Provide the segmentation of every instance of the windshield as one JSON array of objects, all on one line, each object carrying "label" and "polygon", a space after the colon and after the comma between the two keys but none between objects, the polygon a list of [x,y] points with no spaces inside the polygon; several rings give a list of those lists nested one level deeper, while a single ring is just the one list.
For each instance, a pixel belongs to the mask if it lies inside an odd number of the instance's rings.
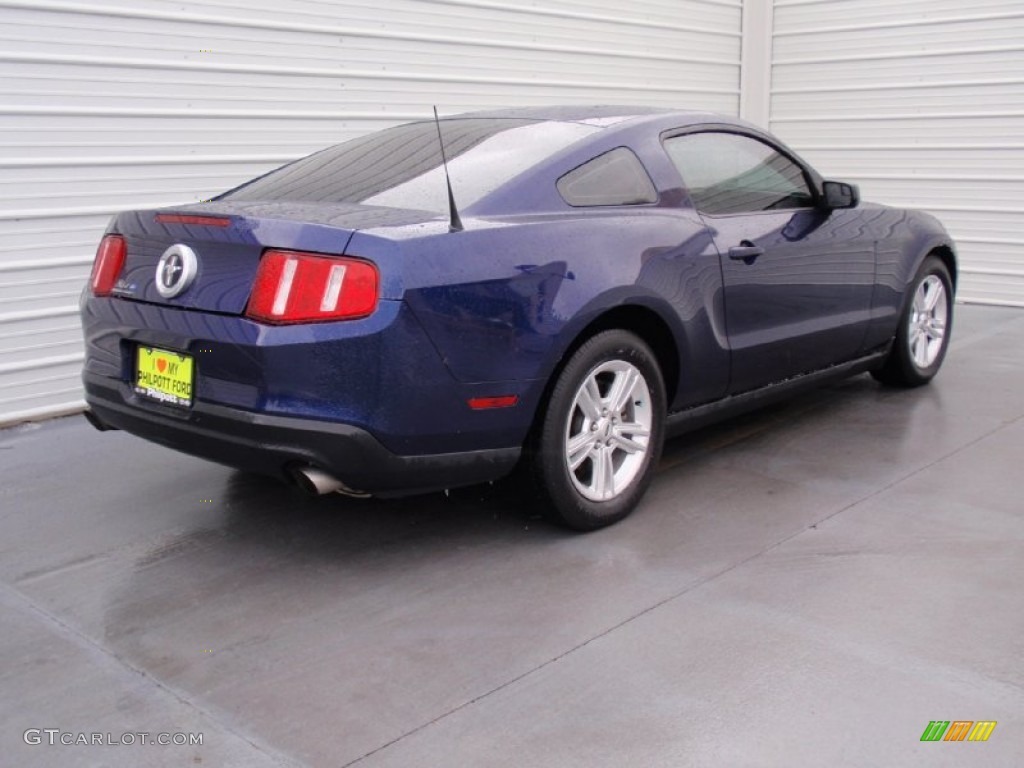
[{"label": "windshield", "polygon": [[[238,201],[285,201],[355,203],[447,213],[448,201],[436,124],[429,121],[398,126],[335,146],[292,163],[226,193],[218,199]],[[593,126],[570,123],[498,118],[466,118],[440,121],[455,200],[460,207],[471,205],[516,176],[578,140],[601,129]]]}]

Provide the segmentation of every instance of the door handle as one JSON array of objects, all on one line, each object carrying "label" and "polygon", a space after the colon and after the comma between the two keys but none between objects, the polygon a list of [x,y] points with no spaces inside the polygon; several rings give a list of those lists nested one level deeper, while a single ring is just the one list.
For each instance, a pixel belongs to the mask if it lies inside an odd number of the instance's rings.
[{"label": "door handle", "polygon": [[753,264],[755,260],[766,252],[763,248],[755,245],[749,241],[743,241],[740,245],[730,248],[728,254],[730,259],[743,262],[748,265]]}]

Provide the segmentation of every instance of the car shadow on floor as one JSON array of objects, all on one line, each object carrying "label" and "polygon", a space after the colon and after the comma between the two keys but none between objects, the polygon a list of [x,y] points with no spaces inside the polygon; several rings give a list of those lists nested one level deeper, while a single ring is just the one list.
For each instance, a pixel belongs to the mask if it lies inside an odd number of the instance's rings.
[{"label": "car shadow on floor", "polygon": [[[391,548],[434,546],[454,548],[475,545],[500,546],[520,542],[550,542],[581,536],[546,521],[541,508],[526,489],[527,479],[521,474],[490,484],[401,498],[352,498],[337,494],[309,498],[295,487],[265,476],[231,471],[210,512],[193,531],[181,531],[177,541],[163,542],[142,559],[148,565],[171,553],[180,553],[198,538],[212,540],[227,539],[249,547],[266,548],[300,560],[345,561],[364,551]],[[735,446],[756,448],[756,440],[784,439],[792,430],[815,431],[834,429],[838,419],[860,419],[893,398],[926,407],[934,392],[883,389],[863,375],[667,441],[652,485],[678,483]],[[894,403],[887,418],[910,419],[912,410]],[[637,514],[626,523],[635,526],[648,510],[642,501]],[[889,424],[890,432],[898,434],[904,429],[898,424]],[[684,473],[676,468],[689,465]]]},{"label": "car shadow on floor", "polygon": [[[520,540],[526,532],[533,539],[557,539],[579,535],[550,523],[529,491],[529,482],[522,471],[497,482],[435,493],[395,498],[352,498],[337,493],[313,498],[275,479],[241,472],[231,473],[224,489],[224,530],[239,538],[261,540],[271,546],[337,558],[365,548],[405,541],[410,547],[425,539],[449,540],[454,547],[479,537],[492,541]],[[921,397],[921,393],[882,388],[867,376],[861,376],[668,440],[652,484],[666,481],[678,465],[700,463],[728,447],[783,431],[807,420],[825,425],[842,416],[844,412],[890,398]]]}]

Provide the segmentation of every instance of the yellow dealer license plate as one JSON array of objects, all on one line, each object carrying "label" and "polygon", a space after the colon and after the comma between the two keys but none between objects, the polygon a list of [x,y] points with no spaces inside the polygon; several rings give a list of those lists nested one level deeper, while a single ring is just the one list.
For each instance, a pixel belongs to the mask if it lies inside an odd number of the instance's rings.
[{"label": "yellow dealer license plate", "polygon": [[139,346],[137,353],[135,392],[149,398],[179,406],[190,407],[193,401],[194,361],[191,356],[152,347]]}]

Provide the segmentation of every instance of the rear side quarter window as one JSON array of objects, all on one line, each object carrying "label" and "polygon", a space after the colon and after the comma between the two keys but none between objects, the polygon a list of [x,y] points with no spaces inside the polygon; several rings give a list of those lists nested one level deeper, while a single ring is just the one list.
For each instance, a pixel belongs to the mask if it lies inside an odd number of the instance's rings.
[{"label": "rear side quarter window", "polygon": [[629,148],[619,147],[596,157],[562,176],[557,183],[558,190],[564,201],[571,206],[583,207],[650,204],[657,202],[657,194],[654,186],[642,163]]}]

